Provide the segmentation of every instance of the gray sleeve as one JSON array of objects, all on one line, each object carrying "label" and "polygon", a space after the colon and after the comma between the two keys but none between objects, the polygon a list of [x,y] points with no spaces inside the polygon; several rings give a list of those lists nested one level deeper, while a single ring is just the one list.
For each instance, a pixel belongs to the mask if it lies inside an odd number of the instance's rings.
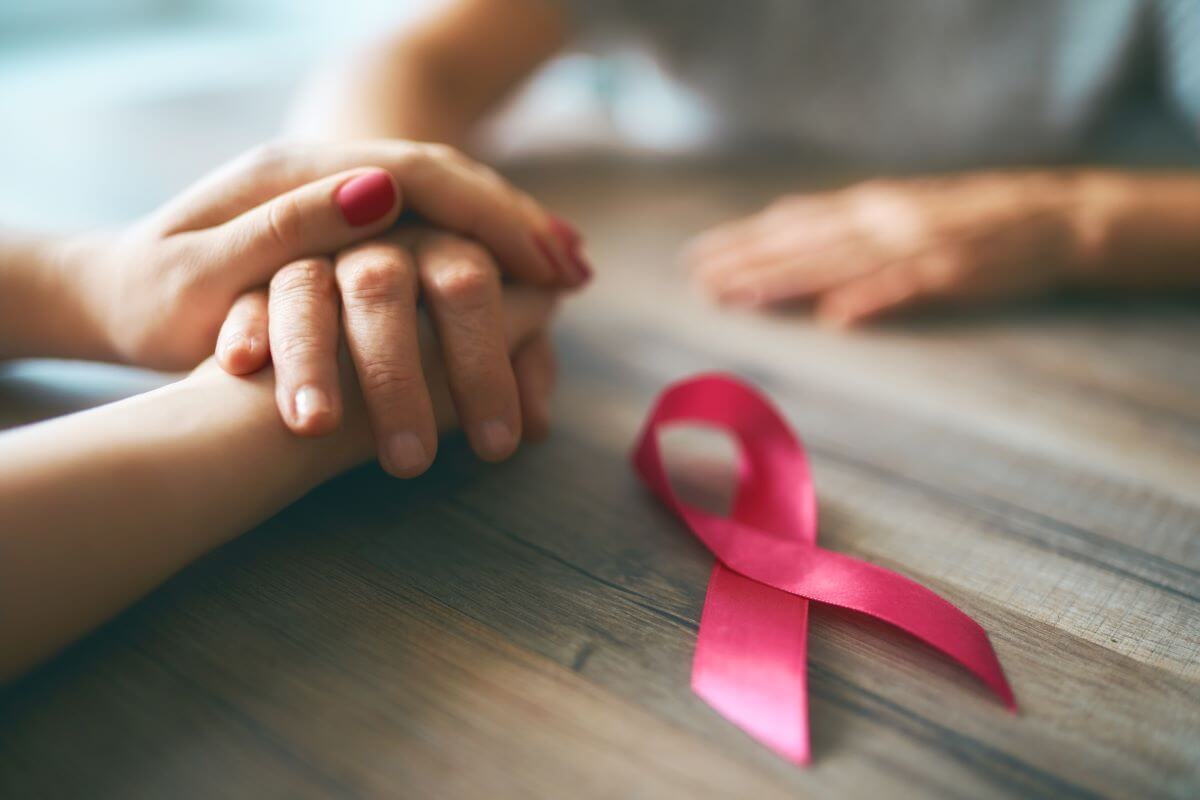
[{"label": "gray sleeve", "polygon": [[1181,114],[1191,125],[1193,132],[1200,137],[1200,0],[1158,0],[1156,7],[1157,36],[1162,57],[1164,87],[1168,99],[1175,111]]},{"label": "gray sleeve", "polygon": [[636,5],[620,0],[551,0],[565,9],[575,37],[584,42],[590,42],[622,37],[636,28]]},{"label": "gray sleeve", "polygon": [[714,4],[695,0],[552,0],[565,8],[577,36],[584,41],[646,39],[653,40],[680,28],[687,28],[699,18],[707,17]]}]

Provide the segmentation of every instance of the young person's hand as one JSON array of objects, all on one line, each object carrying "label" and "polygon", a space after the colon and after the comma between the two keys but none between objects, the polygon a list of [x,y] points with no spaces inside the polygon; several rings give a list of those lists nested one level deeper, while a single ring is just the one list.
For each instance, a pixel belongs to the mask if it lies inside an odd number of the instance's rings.
[{"label": "young person's hand", "polygon": [[[158,390],[0,435],[0,609],[0,684],[117,613],[202,554],[231,539],[330,478],[370,457],[374,448],[366,410],[351,368],[344,369],[345,425],[334,435],[317,438],[295,437],[280,421],[275,405],[272,369],[244,378],[230,376],[210,359],[188,376]],[[533,370],[556,301],[553,292],[511,285],[504,290],[500,346],[519,376]],[[418,350],[440,431],[455,427],[455,411],[439,345],[429,326],[423,324]],[[550,383],[523,383],[523,396],[545,403]]]},{"label": "young person's hand", "polygon": [[685,254],[703,288],[722,303],[758,307],[801,301],[814,301],[817,316],[835,324],[851,324],[917,305],[976,302],[1032,294],[1058,285],[1079,263],[1086,241],[1079,193],[1071,176],[1045,172],[992,172],[941,178],[871,181],[828,193],[784,197],[753,216],[714,228],[693,241]]},{"label": "young person's hand", "polygon": [[[492,172],[445,147],[390,140],[339,145],[281,145],[262,148],[222,168],[130,229],[63,248],[68,255],[56,261],[105,341],[104,354],[113,359],[161,369],[189,369],[213,352],[219,327],[238,296],[250,288],[266,285],[281,267],[305,256],[326,254],[387,231],[403,212],[474,239],[489,251],[504,274],[528,285],[564,287],[580,285],[585,278],[569,245],[559,233],[564,225]],[[267,347],[264,339],[244,342],[246,348]]]},{"label": "young person's hand", "polygon": [[[301,433],[330,433],[340,426],[345,404],[341,388],[347,371],[357,375],[382,465],[395,476],[412,477],[426,470],[437,450],[438,417],[434,383],[423,371],[422,346],[429,347],[430,336],[419,336],[420,326],[432,324],[442,357],[435,362],[445,377],[455,413],[475,451],[487,461],[509,457],[522,437],[539,438],[548,430],[547,394],[553,382],[554,358],[546,334],[535,336],[511,364],[506,346],[506,319],[500,273],[488,252],[469,239],[419,225],[403,225],[394,232],[343,250],[334,258],[309,258],[290,263],[274,275],[269,290],[247,292],[236,303],[220,332],[217,359],[228,372],[246,374],[262,369],[269,356],[274,362],[277,402],[288,426]],[[351,364],[338,366],[343,330]],[[263,342],[262,347],[246,348],[246,342]]]}]

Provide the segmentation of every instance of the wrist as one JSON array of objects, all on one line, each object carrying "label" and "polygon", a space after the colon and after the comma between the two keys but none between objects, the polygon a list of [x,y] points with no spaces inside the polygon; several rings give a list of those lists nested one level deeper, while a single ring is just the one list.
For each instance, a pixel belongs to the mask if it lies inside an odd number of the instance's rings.
[{"label": "wrist", "polygon": [[53,260],[51,267],[60,297],[68,299],[64,306],[70,309],[77,323],[68,327],[75,358],[113,362],[122,361],[113,336],[112,277],[115,273],[112,254],[115,248],[116,233],[99,233],[71,237],[56,245],[51,255]]},{"label": "wrist", "polygon": [[1094,285],[1107,282],[1113,271],[1117,246],[1116,242],[1124,210],[1129,204],[1131,186],[1126,177],[1119,173],[1100,170],[1084,170],[1070,176],[1062,208],[1067,240],[1063,263],[1064,284],[1072,287]]},{"label": "wrist", "polygon": [[210,358],[176,385],[182,391],[201,400],[196,407],[223,417],[218,427],[235,428],[239,433],[233,438],[257,449],[260,454],[291,474],[290,480],[298,491],[305,491],[372,458],[374,449],[365,410],[356,387],[343,380],[345,403],[342,423],[336,431],[321,437],[302,437],[291,432],[282,420],[276,403],[274,370],[270,366],[248,376],[234,376],[225,372]]},{"label": "wrist", "polygon": [[63,238],[23,235],[4,238],[0,243],[0,357],[46,357],[92,359],[106,359],[110,354],[103,328],[88,299],[90,289],[83,277],[89,263],[94,240],[70,237]]},{"label": "wrist", "polygon": [[65,237],[46,242],[43,248],[40,268],[44,277],[42,296],[38,305],[44,324],[41,339],[49,345],[47,356],[85,360],[114,361],[115,357],[98,300],[101,287],[96,279],[103,268],[102,254],[106,249],[108,236],[101,234]]},{"label": "wrist", "polygon": [[1074,284],[1113,289],[1153,290],[1200,288],[1200,175],[1187,172],[1126,172],[1097,170],[1085,174],[1080,182],[1073,217],[1076,247],[1072,275]]}]

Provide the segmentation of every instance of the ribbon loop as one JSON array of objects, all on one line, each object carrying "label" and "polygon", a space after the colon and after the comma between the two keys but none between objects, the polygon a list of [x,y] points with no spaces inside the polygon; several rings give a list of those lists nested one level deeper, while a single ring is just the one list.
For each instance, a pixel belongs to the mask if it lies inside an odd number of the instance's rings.
[{"label": "ribbon loop", "polygon": [[[707,591],[693,664],[692,688],[713,707],[744,730],[795,763],[809,762],[806,683],[807,608],[810,599],[872,615],[930,644],[969,669],[1015,711],[1014,697],[985,631],[967,615],[934,592],[890,570],[817,546],[817,505],[805,450],[782,416],[757,391],[729,376],[709,373],[667,387],[651,411],[634,452],[635,468],[662,502],[677,513],[717,558]],[[674,493],[663,465],[657,435],[661,427],[684,422],[728,431],[739,442],[739,482],[731,515],[725,518],[684,503]]]}]

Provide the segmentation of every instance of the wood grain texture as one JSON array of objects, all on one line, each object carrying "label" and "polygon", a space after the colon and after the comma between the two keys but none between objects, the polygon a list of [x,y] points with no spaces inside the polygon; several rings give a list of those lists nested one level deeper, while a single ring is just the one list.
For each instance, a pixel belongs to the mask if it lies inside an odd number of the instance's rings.
[{"label": "wood grain texture", "polygon": [[[558,336],[562,360],[556,436],[500,466],[482,467],[451,443],[429,477],[401,484],[369,466],[342,477],[190,569],[99,633],[0,695],[0,797],[1139,797],[1200,796],[1200,310],[1186,302],[1059,301],[1004,311],[924,318],[848,335],[820,330],[801,314],[757,316],[716,311],[693,295],[675,261],[685,235],[816,178],[772,165],[638,165],[527,169],[519,178],[583,224],[600,271],[596,287],[567,308]],[[711,368],[732,371],[759,383],[784,409],[810,449],[821,505],[821,543],[902,572],[943,593],[988,629],[1022,707],[1010,716],[965,673],[902,635],[847,612],[813,606],[810,645],[814,764],[800,771],[775,758],[705,707],[688,689],[691,652],[712,557],[643,491],[627,464],[628,449],[652,398],[670,380]],[[105,391],[62,397],[27,374],[0,376],[0,424],[9,425],[105,399]]]}]

